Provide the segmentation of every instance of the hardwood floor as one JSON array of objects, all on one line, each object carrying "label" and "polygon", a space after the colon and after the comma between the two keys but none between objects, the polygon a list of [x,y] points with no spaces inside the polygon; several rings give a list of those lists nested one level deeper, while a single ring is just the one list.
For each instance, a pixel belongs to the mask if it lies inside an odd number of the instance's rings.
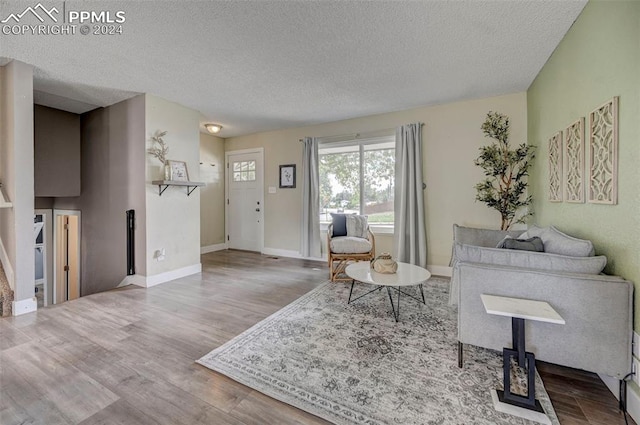
[{"label": "hardwood floor", "polygon": [[[608,389],[596,374],[546,363],[538,362],[537,367],[562,425],[578,425],[589,424],[606,425],[625,424],[625,418],[619,410],[618,402]],[[635,424],[632,418],[628,417],[628,424]]]},{"label": "hardwood floor", "polygon": [[[328,270],[324,263],[273,257],[237,251],[222,251],[203,255],[203,273],[147,289],[130,287],[90,296],[22,316],[0,319],[0,423],[4,425],[23,424],[120,424],[124,425],[179,424],[327,424],[323,420],[275,400],[193,362],[197,359],[328,279]],[[625,424],[615,399],[596,375],[541,363],[540,371],[562,424]]]}]

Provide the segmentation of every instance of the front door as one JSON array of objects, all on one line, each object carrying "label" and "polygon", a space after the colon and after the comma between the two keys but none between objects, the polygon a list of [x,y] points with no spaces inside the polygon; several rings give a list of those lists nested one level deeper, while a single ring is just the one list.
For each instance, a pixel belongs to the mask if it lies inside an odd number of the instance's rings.
[{"label": "front door", "polygon": [[227,217],[227,239],[229,248],[261,252],[263,248],[263,154],[261,150],[248,152],[228,152],[227,157]]}]

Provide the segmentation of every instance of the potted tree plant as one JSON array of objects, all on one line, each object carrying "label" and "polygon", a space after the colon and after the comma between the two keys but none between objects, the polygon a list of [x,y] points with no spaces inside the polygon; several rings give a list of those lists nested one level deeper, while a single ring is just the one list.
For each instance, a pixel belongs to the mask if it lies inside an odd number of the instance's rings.
[{"label": "potted tree plant", "polygon": [[529,210],[524,208],[532,204],[532,197],[526,193],[528,185],[527,179],[528,173],[535,157],[535,146],[524,143],[513,149],[509,143],[509,118],[505,115],[490,111],[481,127],[485,136],[494,140],[490,145],[479,147],[480,155],[473,163],[482,168],[486,178],[475,186],[477,192],[476,200],[484,202],[489,207],[497,210],[501,216],[501,230],[509,230],[514,223],[523,223],[528,216],[534,214]]}]

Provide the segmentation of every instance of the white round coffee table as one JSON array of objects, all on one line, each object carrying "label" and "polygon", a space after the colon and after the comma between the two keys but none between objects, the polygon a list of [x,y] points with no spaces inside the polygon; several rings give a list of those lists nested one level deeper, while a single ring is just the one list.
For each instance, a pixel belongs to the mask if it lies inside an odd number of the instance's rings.
[{"label": "white round coffee table", "polygon": [[[400,295],[404,295],[426,304],[423,291],[422,284],[432,276],[429,271],[421,267],[411,264],[398,262],[398,268],[396,273],[392,274],[384,274],[374,271],[371,267],[369,262],[357,262],[347,266],[345,272],[352,280],[348,303],[349,304],[371,293],[382,289],[386,287],[391,303],[392,309],[396,323],[399,318]],[[380,286],[351,300],[354,285],[356,281],[378,286]],[[423,300],[421,300],[406,292],[399,288],[408,286],[418,286]],[[394,304],[392,297],[392,289],[398,292],[397,301],[397,308]]]}]

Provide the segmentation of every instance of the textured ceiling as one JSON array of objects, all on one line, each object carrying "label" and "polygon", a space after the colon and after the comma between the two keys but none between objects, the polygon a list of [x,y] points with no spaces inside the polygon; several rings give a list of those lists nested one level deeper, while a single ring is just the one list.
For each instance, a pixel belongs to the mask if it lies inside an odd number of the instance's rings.
[{"label": "textured ceiling", "polygon": [[[205,120],[223,124],[222,137],[332,121],[427,105],[525,91],[585,5],[587,1],[462,1],[173,1],[88,1],[44,2],[44,6],[57,5],[62,10],[124,10],[123,35],[0,35],[0,58],[16,59],[34,65],[36,102],[76,112],[109,105],[139,93],[150,93],[201,111]],[[0,0],[0,20],[20,11],[33,2]]]}]

